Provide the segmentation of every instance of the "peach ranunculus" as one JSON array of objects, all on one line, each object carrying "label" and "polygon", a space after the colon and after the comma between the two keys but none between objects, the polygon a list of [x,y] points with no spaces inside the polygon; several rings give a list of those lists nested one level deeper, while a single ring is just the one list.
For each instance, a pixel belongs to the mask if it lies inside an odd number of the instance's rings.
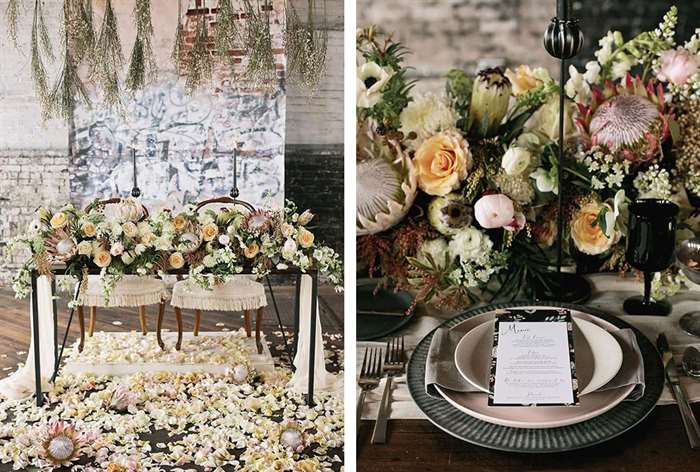
[{"label": "peach ranunculus", "polygon": [[50,222],[50,226],[54,229],[58,229],[63,227],[67,224],[68,220],[67,215],[63,212],[57,212],[51,217]]},{"label": "peach ranunculus", "polygon": [[109,266],[112,258],[109,252],[103,249],[101,249],[96,252],[95,253],[93,261],[99,267],[103,268]]},{"label": "peach ranunculus", "polygon": [[548,74],[545,69],[539,68],[532,70],[528,65],[520,65],[515,70],[507,69],[504,75],[511,81],[513,94],[517,96],[537,87],[543,83],[543,79],[547,78]]},{"label": "peach ranunculus", "polygon": [[315,238],[313,233],[308,230],[304,228],[299,228],[296,239],[299,245],[304,248],[308,248],[312,246]]},{"label": "peach ranunculus", "polygon": [[187,220],[182,214],[176,216],[173,220],[173,224],[175,228],[177,231],[181,231],[185,228],[187,224]]},{"label": "peach ranunculus", "polygon": [[571,236],[577,249],[586,254],[591,255],[599,255],[609,250],[616,241],[617,237],[607,237],[601,226],[596,222],[600,213],[606,206],[608,211],[613,211],[608,204],[593,201],[582,206],[574,215],[571,221]]},{"label": "peach ranunculus", "polygon": [[218,234],[218,226],[214,223],[208,223],[202,227],[202,236],[205,241],[212,241]]},{"label": "peach ranunculus", "polygon": [[467,171],[471,169],[473,162],[467,141],[456,131],[447,131],[435,135],[423,142],[417,150],[413,161],[419,186],[427,194],[437,196],[443,196],[458,188],[460,184],[467,176]]},{"label": "peach ranunculus", "polygon": [[122,230],[125,235],[130,238],[135,238],[138,234],[138,229],[136,224],[130,221],[129,222],[125,222],[122,226]]},{"label": "peach ranunculus", "polygon": [[183,255],[179,252],[173,252],[169,257],[169,263],[172,268],[177,269],[181,268],[184,266],[185,262]]},{"label": "peach ranunculus", "polygon": [[86,222],[82,225],[81,230],[84,236],[89,237],[94,237],[96,234],[96,227],[94,223],[90,222]]},{"label": "peach ranunculus", "polygon": [[245,247],[244,249],[244,253],[245,257],[251,259],[255,257],[259,252],[259,247],[257,243],[253,242]]},{"label": "peach ranunculus", "polygon": [[662,81],[668,81],[678,86],[682,86],[698,71],[699,63],[696,55],[692,55],[687,49],[679,48],[678,49],[665,51],[661,56],[661,67],[658,74],[658,78]]}]

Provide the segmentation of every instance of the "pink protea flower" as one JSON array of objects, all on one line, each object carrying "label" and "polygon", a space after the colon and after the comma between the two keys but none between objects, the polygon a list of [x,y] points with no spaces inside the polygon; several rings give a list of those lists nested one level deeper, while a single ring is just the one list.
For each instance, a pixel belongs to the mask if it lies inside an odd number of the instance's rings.
[{"label": "pink protea flower", "polygon": [[683,48],[666,51],[661,56],[662,65],[658,75],[659,80],[666,82],[670,82],[676,85],[681,86],[685,84],[698,70],[699,65],[697,57],[693,55],[687,50]]},{"label": "pink protea flower", "polygon": [[628,73],[623,84],[617,85],[608,81],[603,90],[596,88],[592,89],[592,99],[590,104],[578,104],[578,114],[576,122],[581,140],[588,148],[598,145],[607,147],[610,152],[619,154],[627,160],[637,163],[653,159],[658,155],[663,142],[670,137],[669,121],[673,116],[665,101],[663,88],[660,83],[655,85],[651,80],[645,87],[640,78],[633,79]]},{"label": "pink protea flower", "polygon": [[125,411],[132,405],[136,404],[137,398],[135,393],[131,391],[127,388],[121,385],[120,385],[115,388],[109,401],[108,407],[114,410],[119,411]]},{"label": "pink protea flower", "polygon": [[75,426],[63,421],[58,420],[48,424],[46,430],[42,435],[43,442],[40,455],[55,465],[68,466],[71,462],[79,457],[81,453],[81,449],[86,442],[86,436],[78,432]]}]

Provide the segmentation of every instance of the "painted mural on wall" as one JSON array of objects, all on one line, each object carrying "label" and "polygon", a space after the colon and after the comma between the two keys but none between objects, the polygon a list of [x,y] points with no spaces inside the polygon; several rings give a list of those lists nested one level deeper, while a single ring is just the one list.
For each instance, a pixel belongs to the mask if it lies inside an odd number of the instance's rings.
[{"label": "painted mural on wall", "polygon": [[74,117],[73,156],[70,162],[70,191],[74,204],[84,206],[97,197],[127,196],[132,188],[132,148],[137,149],[137,174],[143,202],[150,208],[167,207],[178,208],[185,204],[214,196],[228,195],[233,182],[233,149],[241,142],[241,151],[237,163],[238,185],[242,198],[257,206],[267,205],[282,206],[284,202],[285,94],[280,88],[263,94],[258,91],[247,92],[230,87],[219,87],[214,94],[187,95],[182,84],[174,77],[148,87],[125,101],[123,112],[108,111],[96,104],[90,109],[85,107],[76,109]]}]

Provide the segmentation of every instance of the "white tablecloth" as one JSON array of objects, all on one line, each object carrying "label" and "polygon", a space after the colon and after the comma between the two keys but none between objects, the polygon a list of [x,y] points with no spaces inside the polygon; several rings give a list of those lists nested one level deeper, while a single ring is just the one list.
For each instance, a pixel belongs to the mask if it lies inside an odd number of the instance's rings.
[{"label": "white tablecloth", "polygon": [[[623,302],[627,297],[642,293],[642,283],[633,278],[621,278],[615,274],[596,274],[588,277],[593,285],[593,295],[587,305],[617,316],[640,330],[653,342],[661,332],[665,332],[674,353],[679,357],[688,345],[700,346],[700,339],[686,334],[678,327],[678,319],[687,312],[700,309],[700,287],[693,286],[670,299],[673,309],[671,315],[666,317],[656,316],[633,316],[625,315],[622,308]],[[417,316],[408,326],[395,335],[405,335],[405,342],[407,350],[414,348],[424,336],[447,319],[453,317],[454,313],[431,313]],[[399,378],[394,381],[391,408],[391,419],[426,419],[411,398],[404,379]],[[379,388],[371,391],[367,396],[362,418],[375,420],[383,389],[383,382]],[[700,401],[700,382],[684,377],[680,380],[691,401],[695,402]],[[366,346],[385,346],[384,343],[361,342],[357,348],[357,370],[358,376]],[[666,387],[659,401],[661,405],[674,403],[671,393]]]}]

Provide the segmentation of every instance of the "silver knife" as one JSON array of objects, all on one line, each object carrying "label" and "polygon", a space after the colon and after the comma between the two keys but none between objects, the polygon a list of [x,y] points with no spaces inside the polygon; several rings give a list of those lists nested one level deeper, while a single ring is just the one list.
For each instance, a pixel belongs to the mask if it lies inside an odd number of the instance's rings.
[{"label": "silver knife", "polygon": [[661,333],[657,339],[657,347],[661,355],[667,382],[678,405],[690,445],[692,449],[696,449],[700,447],[700,428],[687,399],[687,398],[680,384],[678,370],[665,334]]}]

